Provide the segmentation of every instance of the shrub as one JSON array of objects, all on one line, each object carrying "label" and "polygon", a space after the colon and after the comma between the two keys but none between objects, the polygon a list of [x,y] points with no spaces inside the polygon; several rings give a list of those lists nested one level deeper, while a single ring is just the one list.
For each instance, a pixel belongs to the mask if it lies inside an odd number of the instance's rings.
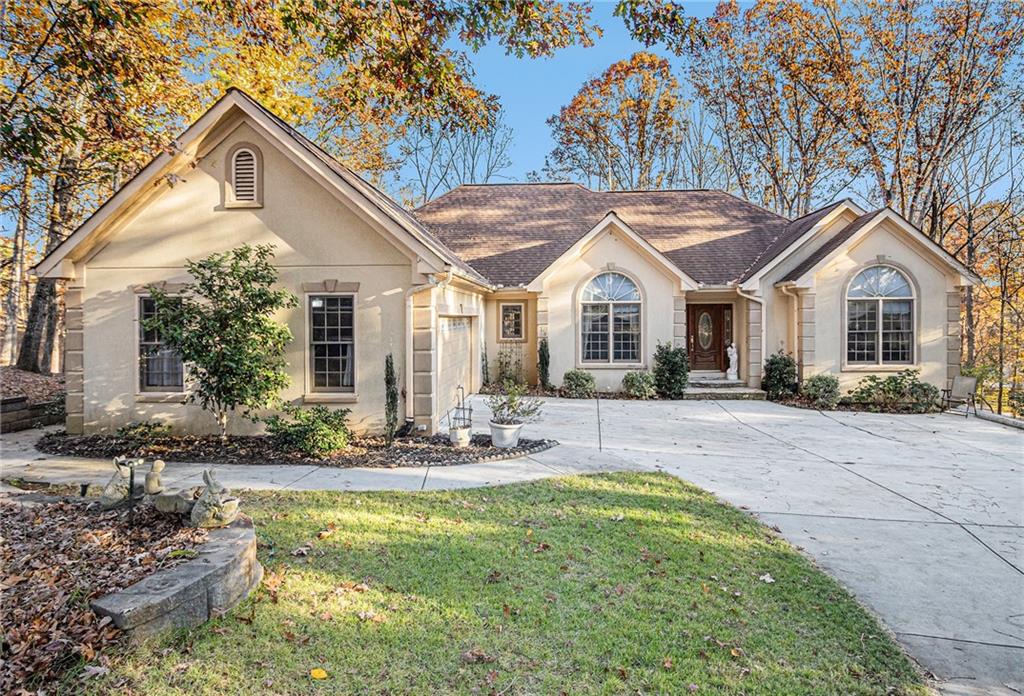
[{"label": "shrub", "polygon": [[573,369],[566,372],[563,376],[563,382],[560,391],[562,395],[568,398],[593,398],[596,392],[596,383],[592,374],[580,369]]},{"label": "shrub", "polygon": [[143,443],[150,441],[156,438],[166,437],[171,435],[171,426],[154,421],[147,421],[130,422],[118,428],[115,433],[118,438]]},{"label": "shrub", "polygon": [[187,261],[186,268],[193,281],[185,285],[180,294],[171,295],[160,286],[150,286],[148,290],[156,308],[155,315],[142,322],[146,330],[157,331],[166,347],[175,350],[189,367],[189,376],[194,385],[186,397],[189,402],[197,402],[216,417],[222,440],[226,439],[229,414],[240,408],[248,419],[257,420],[252,411],[271,406],[290,381],[286,371],[285,348],[293,338],[287,326],[274,320],[281,310],[297,306],[298,298],[284,289],[274,289],[279,274],[272,262],[273,245],[243,245],[230,251],[212,254],[201,261]]},{"label": "shrub", "polygon": [[481,350],[481,377],[483,385],[490,385],[490,373],[488,361],[488,355],[486,349]]},{"label": "shrub", "polygon": [[520,343],[513,346],[507,346],[499,349],[497,356],[497,369],[496,382],[503,385],[509,381],[513,381],[517,383],[525,383],[523,376],[522,347]]},{"label": "shrub", "polygon": [[1024,390],[1018,389],[1011,389],[1009,392],[1007,397],[1009,406],[1017,417],[1024,415]]},{"label": "shrub", "polygon": [[540,339],[539,349],[538,374],[540,385],[543,389],[547,390],[551,388],[550,379],[550,355],[548,339],[545,337]]},{"label": "shrub", "polygon": [[849,396],[851,401],[872,411],[889,412],[907,412],[922,413],[934,410],[939,400],[939,391],[935,386],[919,380],[919,370],[907,369],[883,378],[876,375],[869,375],[860,380]]},{"label": "shrub", "polygon": [[319,404],[308,409],[286,403],[282,409],[290,420],[277,415],[270,416],[265,419],[266,427],[276,446],[283,451],[296,452],[315,457],[323,456],[346,448],[352,437],[347,420],[350,410],[346,409],[331,410]]},{"label": "shrub", "polygon": [[682,347],[673,347],[669,344],[659,342],[656,348],[654,356],[653,379],[656,393],[663,398],[670,399],[679,399],[683,398],[688,381],[689,367],[687,351]]},{"label": "shrub", "polygon": [[392,445],[398,425],[398,403],[399,395],[393,357],[390,352],[385,358],[385,395],[386,399],[385,410],[385,437],[388,447]]},{"label": "shrub", "polygon": [[761,387],[765,390],[769,399],[776,400],[797,393],[797,372],[795,360],[791,355],[786,354],[780,349],[777,353],[773,354],[765,361]]},{"label": "shrub", "polygon": [[655,386],[655,378],[650,372],[639,370],[627,372],[624,376],[622,382],[622,386],[625,393],[631,397],[644,400],[654,398],[657,394]]},{"label": "shrub", "polygon": [[527,392],[527,386],[508,379],[503,385],[504,393],[494,394],[487,398],[488,405],[492,412],[491,420],[495,423],[509,425],[523,424],[536,420],[539,416],[543,404],[537,399],[523,398]]},{"label": "shrub", "polygon": [[801,386],[801,393],[817,408],[827,410],[834,410],[840,400],[840,389],[838,377],[830,374],[819,374],[811,377],[803,382]]}]

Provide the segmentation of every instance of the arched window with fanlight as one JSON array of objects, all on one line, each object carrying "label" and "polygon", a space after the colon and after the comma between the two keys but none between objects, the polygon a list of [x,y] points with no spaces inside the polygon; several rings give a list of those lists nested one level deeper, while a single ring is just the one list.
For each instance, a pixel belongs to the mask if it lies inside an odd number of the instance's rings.
[{"label": "arched window with fanlight", "polygon": [[262,158],[259,149],[247,143],[238,143],[230,152],[228,158],[228,176],[230,185],[227,200],[228,206],[241,207],[252,207],[261,205],[262,191]]},{"label": "arched window with fanlight", "polygon": [[864,365],[913,364],[915,356],[915,296],[912,284],[903,272],[891,266],[879,265],[864,269],[854,277],[847,289],[847,330],[846,351],[848,364]]},{"label": "arched window with fanlight", "polygon": [[641,361],[641,316],[642,296],[635,282],[621,273],[607,272],[594,277],[583,290],[580,299],[581,361],[585,363],[636,363]]}]

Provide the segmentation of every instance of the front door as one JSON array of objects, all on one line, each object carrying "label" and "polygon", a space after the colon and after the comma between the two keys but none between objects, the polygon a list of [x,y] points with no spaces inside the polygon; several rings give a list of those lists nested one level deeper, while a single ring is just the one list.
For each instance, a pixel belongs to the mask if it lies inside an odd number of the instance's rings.
[{"label": "front door", "polygon": [[720,304],[687,304],[687,324],[690,368],[694,370],[709,370],[724,371],[727,366],[725,351],[732,338],[732,305]]}]

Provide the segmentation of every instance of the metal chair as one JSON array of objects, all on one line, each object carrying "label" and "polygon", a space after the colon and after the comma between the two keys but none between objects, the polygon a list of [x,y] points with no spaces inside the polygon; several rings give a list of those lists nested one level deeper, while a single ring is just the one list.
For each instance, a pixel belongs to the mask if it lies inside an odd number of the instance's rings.
[{"label": "metal chair", "polygon": [[950,388],[942,390],[942,409],[946,410],[954,405],[965,404],[965,418],[969,416],[970,409],[974,408],[974,414],[977,415],[977,409],[976,394],[978,378],[973,376],[958,375],[954,378]]}]

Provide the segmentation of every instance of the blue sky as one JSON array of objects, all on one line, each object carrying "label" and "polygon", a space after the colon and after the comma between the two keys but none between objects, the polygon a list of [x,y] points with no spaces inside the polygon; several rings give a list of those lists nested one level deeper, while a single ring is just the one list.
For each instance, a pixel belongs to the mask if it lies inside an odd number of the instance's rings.
[{"label": "blue sky", "polygon": [[[591,48],[574,47],[562,50],[549,59],[517,59],[506,55],[500,46],[490,45],[478,52],[469,54],[476,73],[475,83],[488,92],[498,95],[506,111],[506,122],[513,130],[512,167],[503,174],[512,180],[524,180],[528,171],[541,169],[545,156],[554,146],[546,120],[568,102],[586,80],[599,74],[614,62],[627,58],[636,51],[647,50],[670,59],[675,67],[681,64],[672,55],[657,48],[648,49],[630,37],[621,19],[613,16],[614,2],[595,2],[592,16],[605,33]],[[685,8],[688,16],[705,17],[714,11],[715,2],[685,2]]]}]

